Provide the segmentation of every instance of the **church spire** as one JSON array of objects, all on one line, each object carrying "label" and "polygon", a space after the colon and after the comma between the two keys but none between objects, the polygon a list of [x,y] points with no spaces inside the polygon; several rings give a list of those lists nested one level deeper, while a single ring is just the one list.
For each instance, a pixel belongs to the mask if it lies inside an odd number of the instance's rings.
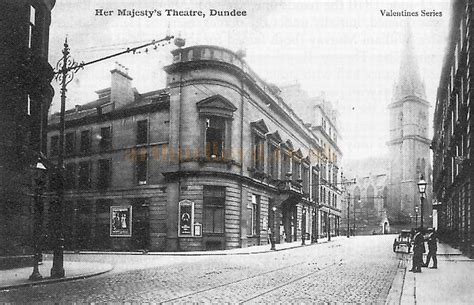
[{"label": "church spire", "polygon": [[425,100],[425,87],[422,81],[419,73],[419,69],[415,55],[412,34],[410,25],[407,22],[405,33],[405,35],[398,80],[394,89],[394,101],[397,101],[407,96],[416,96]]}]

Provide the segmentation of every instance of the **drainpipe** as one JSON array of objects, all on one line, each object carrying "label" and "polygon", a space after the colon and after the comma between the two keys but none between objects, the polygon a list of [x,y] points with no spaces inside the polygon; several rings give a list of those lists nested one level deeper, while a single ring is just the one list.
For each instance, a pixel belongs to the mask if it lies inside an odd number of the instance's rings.
[{"label": "drainpipe", "polygon": [[[239,181],[240,193],[240,203],[241,205],[239,211],[239,219],[240,225],[242,222],[242,215],[243,217],[242,209],[242,205],[244,200],[243,191],[243,181],[242,183],[243,175],[244,162],[243,155],[243,134],[244,112],[244,88],[243,79],[241,79],[241,98],[240,113],[241,117],[240,124],[240,160],[241,164],[240,169],[240,177]],[[239,245],[241,249],[242,247],[242,228],[239,224],[240,229],[239,230]]]},{"label": "drainpipe", "polygon": [[[182,119],[182,91],[183,83],[182,85],[183,77],[182,78],[183,73],[182,70],[180,73],[179,86],[179,94],[178,117],[178,134],[177,139],[178,161],[178,173],[177,177],[178,181],[177,180],[178,187],[177,189],[178,203],[181,199],[181,145],[181,141]],[[181,250],[179,231],[180,229],[178,225],[177,243],[177,244],[178,251],[182,251]],[[177,214],[178,218],[178,223],[179,225],[179,206],[178,208]]]}]

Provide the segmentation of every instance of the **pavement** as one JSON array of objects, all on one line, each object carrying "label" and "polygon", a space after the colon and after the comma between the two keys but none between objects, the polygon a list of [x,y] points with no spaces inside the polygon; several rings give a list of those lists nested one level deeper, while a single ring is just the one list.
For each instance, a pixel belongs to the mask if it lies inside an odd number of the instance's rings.
[{"label": "pavement", "polygon": [[[471,304],[474,297],[474,283],[471,278],[474,273],[474,260],[470,259],[457,250],[444,243],[438,243],[438,269],[423,268],[421,273],[407,272],[411,267],[412,254],[396,254],[400,261],[386,300],[384,304]],[[44,263],[38,268],[44,279],[37,281],[27,280],[32,272],[32,267],[7,270],[0,270],[0,290],[7,290],[24,286],[41,285],[62,281],[69,281],[98,275],[109,272],[123,272],[120,266],[114,266],[114,259],[118,254],[127,255],[134,255],[143,265],[130,266],[130,268],[141,267],[148,262],[143,258],[155,256],[166,256],[173,260],[185,260],[179,257],[201,257],[216,255],[220,256],[225,255],[242,256],[273,252],[268,245],[217,251],[175,252],[96,252],[92,251],[75,253],[65,251],[64,267],[66,274],[64,278],[54,279],[48,277],[52,264],[51,254],[45,255]],[[276,244],[277,252],[295,248],[302,247],[300,240],[299,242]],[[110,263],[87,262],[87,257],[93,258],[97,256],[107,255]],[[308,289],[316,289],[314,281],[310,281]],[[341,270],[334,269],[335,273],[330,278],[336,278]],[[342,236],[331,239],[334,241],[347,239]],[[352,290],[363,290],[361,286],[357,284]],[[326,243],[328,239],[320,239],[318,243]],[[83,261],[73,261],[76,257],[81,257]],[[294,289],[289,295],[289,297],[294,297]]]},{"label": "pavement", "polygon": [[[437,269],[423,268],[421,273],[415,273],[407,271],[412,267],[412,254],[406,254],[401,261],[387,299],[385,304],[472,304],[474,297],[474,283],[472,280],[472,274],[474,274],[474,260],[470,259],[462,254],[459,250],[455,249],[444,243],[439,243],[438,246],[437,256],[438,260]],[[423,260],[426,261],[426,253]],[[433,262],[430,262],[430,268]]]},{"label": "pavement", "polygon": [[[64,251],[64,264],[65,276],[62,278],[53,278],[49,277],[52,266],[52,255],[48,254],[43,254],[43,262],[39,267],[39,273],[44,277],[39,280],[28,280],[33,271],[33,267],[28,267],[4,270],[0,270],[0,290],[6,290],[21,287],[76,280],[103,274],[113,270],[114,266],[110,264],[94,262],[74,261],[68,261],[68,254],[75,254],[86,255],[90,254],[117,255],[138,255],[161,256],[201,256],[224,255],[250,255],[278,251],[282,251],[299,247],[302,247],[300,240],[295,242],[276,244],[276,250],[270,250],[270,245],[264,245],[226,250],[206,251],[172,252],[144,252],[140,251],[134,252],[118,252],[82,251],[78,252]],[[318,239],[318,243],[324,243],[328,242],[327,238]],[[333,237],[332,240],[338,240],[346,237],[338,236],[340,237]],[[309,240],[305,244],[310,245]]]}]

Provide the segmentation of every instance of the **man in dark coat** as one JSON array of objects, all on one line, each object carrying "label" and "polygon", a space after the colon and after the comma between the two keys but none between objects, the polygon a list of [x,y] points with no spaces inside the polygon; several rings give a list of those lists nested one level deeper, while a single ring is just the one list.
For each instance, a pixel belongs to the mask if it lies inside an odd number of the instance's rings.
[{"label": "man in dark coat", "polygon": [[427,242],[428,244],[428,249],[429,251],[427,255],[426,263],[421,266],[426,267],[428,267],[431,257],[433,261],[433,266],[429,268],[433,269],[437,269],[437,255],[436,257],[437,249],[437,238],[435,229],[431,229]]},{"label": "man in dark coat", "polygon": [[412,267],[411,272],[417,273],[421,272],[421,267],[423,264],[423,253],[425,252],[424,239],[421,228],[417,228],[416,231],[415,235],[413,239],[413,256]]}]

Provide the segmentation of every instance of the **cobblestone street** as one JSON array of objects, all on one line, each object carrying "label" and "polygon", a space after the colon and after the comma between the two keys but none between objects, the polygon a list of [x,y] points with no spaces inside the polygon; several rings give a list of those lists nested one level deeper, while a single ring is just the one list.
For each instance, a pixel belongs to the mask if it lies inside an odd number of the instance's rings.
[{"label": "cobblestone street", "polygon": [[283,251],[249,255],[230,255],[185,257],[125,255],[72,255],[68,259],[108,262],[116,266],[112,272],[88,279],[22,288],[0,292],[0,302],[152,302],[175,303],[204,302],[225,303],[324,302],[384,302],[387,296],[399,262],[397,255],[392,252],[393,236],[367,236],[345,239]]}]

